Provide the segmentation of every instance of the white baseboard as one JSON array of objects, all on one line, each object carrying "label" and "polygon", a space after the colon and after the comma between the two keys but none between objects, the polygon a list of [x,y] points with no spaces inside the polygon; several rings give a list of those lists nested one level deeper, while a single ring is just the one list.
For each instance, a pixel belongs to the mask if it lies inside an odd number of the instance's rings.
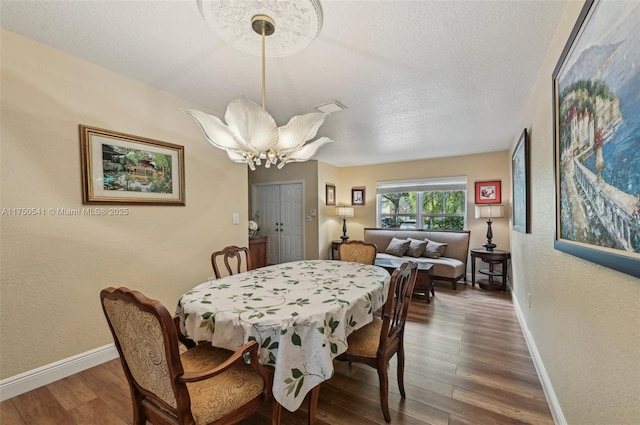
[{"label": "white baseboard", "polygon": [[528,329],[521,309],[516,298],[512,296],[513,305],[532,359],[543,389],[546,398],[550,408],[552,416],[556,425],[567,425],[567,423],[550,380],[531,334]]},{"label": "white baseboard", "polygon": [[113,343],[106,345],[41,367],[40,367],[0,381],[0,402],[64,378],[111,360],[118,358],[118,352]]}]

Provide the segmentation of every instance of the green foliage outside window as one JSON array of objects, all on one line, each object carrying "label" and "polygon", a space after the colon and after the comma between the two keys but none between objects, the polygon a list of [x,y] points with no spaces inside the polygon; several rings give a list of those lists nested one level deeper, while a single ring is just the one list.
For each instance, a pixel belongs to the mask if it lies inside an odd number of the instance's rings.
[{"label": "green foliage outside window", "polygon": [[[453,191],[404,192],[382,194],[379,196],[380,208],[379,226],[393,228],[401,227],[408,228],[416,227],[417,228],[447,230],[460,230],[464,229],[466,209],[466,191]],[[417,205],[422,204],[422,210],[418,211]]]}]

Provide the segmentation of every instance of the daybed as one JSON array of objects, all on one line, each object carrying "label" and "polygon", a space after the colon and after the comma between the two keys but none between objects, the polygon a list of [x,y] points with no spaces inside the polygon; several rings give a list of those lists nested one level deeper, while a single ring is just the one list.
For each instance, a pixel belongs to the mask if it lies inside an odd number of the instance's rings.
[{"label": "daybed", "polygon": [[[392,249],[398,245],[397,240],[405,240],[414,239],[412,248],[416,247],[418,241],[428,240],[425,250],[416,257],[416,251],[404,253],[399,257],[412,261],[430,263],[434,265],[433,270],[434,279],[450,281],[454,290],[457,288],[457,283],[462,277],[466,283],[466,269],[469,250],[470,231],[422,230],[418,229],[364,228],[364,242],[376,244],[377,250],[376,258],[398,258],[398,252]],[[389,246],[394,239],[394,246]],[[445,248],[442,244],[446,244]]]}]

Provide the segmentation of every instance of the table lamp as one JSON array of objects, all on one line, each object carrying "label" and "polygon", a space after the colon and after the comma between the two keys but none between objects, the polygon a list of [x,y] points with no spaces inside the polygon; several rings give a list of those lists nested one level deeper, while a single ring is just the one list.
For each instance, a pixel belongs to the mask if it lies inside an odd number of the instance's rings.
[{"label": "table lamp", "polygon": [[346,233],[347,231],[346,222],[346,218],[354,217],[354,208],[346,206],[336,206],[336,216],[343,218],[343,234],[341,238],[343,242],[346,242],[349,238]]},{"label": "table lamp", "polygon": [[502,205],[480,205],[475,207],[475,218],[488,218],[487,223],[488,226],[486,235],[487,239],[487,243],[482,246],[488,251],[493,251],[496,245],[491,242],[493,235],[491,225],[492,223],[491,218],[500,218],[504,217],[504,210]]}]

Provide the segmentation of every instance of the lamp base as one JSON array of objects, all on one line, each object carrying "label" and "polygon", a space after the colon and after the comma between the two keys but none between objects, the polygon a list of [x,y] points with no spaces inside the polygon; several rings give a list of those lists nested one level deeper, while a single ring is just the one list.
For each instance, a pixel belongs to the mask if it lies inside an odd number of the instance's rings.
[{"label": "lamp base", "polygon": [[346,233],[347,232],[346,221],[346,217],[343,217],[343,234],[341,237],[342,241],[345,242],[349,239],[349,235],[348,237]]},{"label": "lamp base", "polygon": [[487,240],[486,244],[482,246],[485,247],[486,251],[492,252],[496,246],[496,245],[492,243],[492,241],[493,235],[491,226],[492,222],[490,217],[487,222],[488,227],[487,228],[487,232],[486,236]]},{"label": "lamp base", "polygon": [[497,245],[492,243],[490,242],[492,241],[489,241],[483,245],[486,251],[492,252]]}]

